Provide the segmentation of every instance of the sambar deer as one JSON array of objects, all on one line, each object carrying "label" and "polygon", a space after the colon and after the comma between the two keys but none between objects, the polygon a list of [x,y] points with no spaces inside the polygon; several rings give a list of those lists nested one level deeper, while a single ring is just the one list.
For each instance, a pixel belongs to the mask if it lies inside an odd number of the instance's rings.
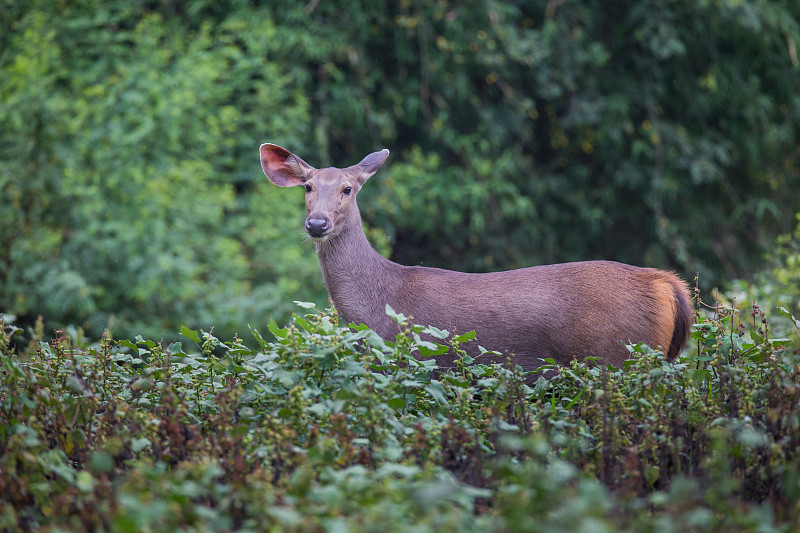
[{"label": "sambar deer", "polygon": [[[415,323],[463,333],[474,330],[481,345],[513,357],[512,361],[529,371],[539,367],[547,357],[561,364],[588,356],[598,356],[603,363],[618,366],[631,355],[624,343],[639,342],[663,349],[668,359],[675,359],[686,342],[692,319],[688,287],[675,273],[651,268],[642,268],[609,261],[592,261],[540,266],[490,273],[467,273],[394,263],[375,252],[365,236],[356,197],[365,182],[380,169],[390,152],[386,149],[370,154],[353,167],[316,169],[282,147],[267,143],[260,146],[260,160],[265,175],[280,187],[304,186],[307,216],[304,229],[315,245],[326,288],[341,316],[348,322],[365,324],[385,339],[392,340],[400,327],[385,311],[387,303],[396,311],[412,317]],[[452,365],[452,355],[447,354],[436,359],[440,367]]]}]

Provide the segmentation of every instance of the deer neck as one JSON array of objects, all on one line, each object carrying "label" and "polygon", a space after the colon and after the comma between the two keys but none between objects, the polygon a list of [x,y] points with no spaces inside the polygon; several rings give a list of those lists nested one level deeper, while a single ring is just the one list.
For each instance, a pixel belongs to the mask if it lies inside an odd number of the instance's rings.
[{"label": "deer neck", "polygon": [[388,260],[376,252],[369,243],[364,233],[359,212],[356,207],[340,232],[323,242],[316,242],[316,249],[326,287],[330,297],[340,314],[347,322],[364,323],[374,329],[380,329],[386,318],[385,307],[387,303],[396,308],[396,295],[399,290],[401,266]]}]

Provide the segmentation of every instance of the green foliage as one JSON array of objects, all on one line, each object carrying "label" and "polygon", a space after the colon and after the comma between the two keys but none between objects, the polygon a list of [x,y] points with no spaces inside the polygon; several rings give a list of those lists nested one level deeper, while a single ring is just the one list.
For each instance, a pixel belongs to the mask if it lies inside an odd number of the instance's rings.
[{"label": "green foliage", "polygon": [[[0,325],[0,522],[2,529],[61,530],[368,531],[790,531],[800,526],[800,457],[800,423],[795,409],[800,397],[800,335],[791,340],[769,338],[765,320],[750,329],[729,310],[699,321],[691,335],[697,351],[672,364],[645,346],[630,347],[636,358],[621,369],[596,367],[590,361],[563,369],[529,387],[518,368],[469,359],[460,346],[475,341],[473,333],[450,338],[447,332],[408,324],[405,317],[386,309],[403,327],[393,342],[385,342],[367,328],[342,328],[331,311],[298,316],[284,329],[270,322],[271,341],[252,329],[258,348],[247,348],[238,337],[226,343],[210,333],[182,328],[189,345],[158,343],[143,339],[77,344],[67,334],[15,354],[10,341],[20,333],[7,315]],[[440,369],[426,356],[441,352],[446,345],[458,356],[454,369]]]},{"label": "green foliage", "polygon": [[30,330],[38,314],[57,327],[73,324],[97,338],[108,328],[118,337],[172,338],[181,322],[229,337],[243,324],[289,318],[291,299],[326,301],[313,253],[303,245],[301,195],[275,189],[263,178],[254,152],[261,141],[278,142],[317,166],[353,164],[371,150],[389,147],[393,157],[360,198],[371,238],[397,261],[479,271],[599,257],[700,273],[705,287],[755,271],[777,234],[785,233],[800,201],[798,129],[800,111],[799,4],[793,0],[582,2],[525,1],[269,2],[55,2],[0,2],[0,307]]},{"label": "green foliage", "polygon": [[[798,122],[800,79],[795,43],[800,42],[797,2],[668,2],[643,0],[631,3],[541,2],[399,2],[393,10],[376,3],[353,2],[355,16],[337,24],[338,4],[320,4],[312,13],[294,13],[309,27],[325,26],[332,39],[338,30],[348,37],[328,63],[339,70],[336,80],[319,76],[324,91],[328,143],[348,153],[378,137],[400,149],[379,191],[363,194],[366,218],[396,237],[394,256],[406,263],[425,262],[477,271],[566,260],[602,257],[655,265],[673,264],[715,286],[722,275],[747,274],[776,231],[787,231],[786,220],[798,203]],[[343,76],[353,91],[365,97],[360,114],[326,106],[347,97],[337,88]],[[310,67],[317,59],[301,57]]]},{"label": "green foliage", "polygon": [[793,232],[777,237],[774,249],[766,259],[767,267],[755,275],[752,281],[740,280],[733,285],[735,290],[728,297],[733,301],[725,303],[741,307],[749,302],[759,301],[767,308],[776,308],[782,311],[773,322],[773,331],[789,334],[798,327],[792,316],[800,316],[800,212],[794,216],[799,223]]},{"label": "green foliage", "polygon": [[786,234],[779,237],[776,242],[776,248],[770,259],[773,268],[755,279],[764,289],[762,296],[775,303],[785,305],[796,312],[800,312],[800,212],[795,217],[798,221],[797,226],[792,233]]},{"label": "green foliage", "polygon": [[[16,19],[5,55],[0,110],[3,124],[0,183],[3,251],[0,296],[6,308],[20,315],[53,317],[55,323],[76,322],[98,337],[106,327],[125,337],[141,333],[157,337],[173,334],[177,317],[192,325],[210,327],[232,336],[232,324],[287,311],[285,294],[297,292],[317,273],[314,258],[284,235],[300,235],[302,211],[277,197],[257,176],[255,131],[284,131],[286,142],[299,143],[284,125],[308,122],[308,109],[300,91],[269,57],[275,31],[242,11],[219,24],[186,25],[182,18],[163,16],[141,5],[104,5],[101,9],[89,2],[61,7],[36,2]],[[318,296],[320,286],[305,295]]]}]

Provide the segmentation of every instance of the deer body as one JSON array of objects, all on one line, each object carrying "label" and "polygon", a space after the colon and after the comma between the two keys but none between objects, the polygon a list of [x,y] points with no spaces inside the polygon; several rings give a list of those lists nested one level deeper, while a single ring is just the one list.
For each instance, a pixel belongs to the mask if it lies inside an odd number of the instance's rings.
[{"label": "deer body", "polygon": [[[433,268],[399,265],[379,255],[366,240],[355,196],[366,180],[379,169],[389,153],[385,150],[367,156],[360,164],[344,169],[316,169],[277,145],[265,144],[260,148],[262,167],[269,179],[279,186],[303,185],[306,189],[306,231],[315,243],[325,285],[334,304],[345,321],[366,324],[383,338],[392,340],[400,327],[385,311],[385,305],[414,318],[414,322],[461,333],[474,330],[481,345],[514,356],[514,361],[528,371],[542,365],[542,358],[550,357],[561,364],[590,355],[600,357],[604,363],[618,366],[630,355],[623,343],[644,342],[653,347],[661,347],[670,359],[676,357],[685,343],[691,320],[687,285],[673,273],[607,261],[592,261],[540,266],[500,272],[475,274]],[[448,366],[447,354],[438,364]]]}]

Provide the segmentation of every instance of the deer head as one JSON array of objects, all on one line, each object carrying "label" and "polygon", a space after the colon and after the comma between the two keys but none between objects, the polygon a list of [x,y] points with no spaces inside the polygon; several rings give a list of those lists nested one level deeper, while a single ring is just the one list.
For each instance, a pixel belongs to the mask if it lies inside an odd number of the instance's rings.
[{"label": "deer head", "polygon": [[335,168],[316,169],[284,148],[273,144],[265,143],[260,146],[260,157],[262,168],[267,177],[275,184],[282,187],[301,186],[305,188],[305,199],[307,215],[305,229],[310,238],[315,241],[324,241],[339,233],[351,218],[357,217],[360,226],[360,218],[356,202],[356,195],[368,178],[376,173],[389,155],[389,151],[385,149],[367,156],[357,164],[343,169]]}]

